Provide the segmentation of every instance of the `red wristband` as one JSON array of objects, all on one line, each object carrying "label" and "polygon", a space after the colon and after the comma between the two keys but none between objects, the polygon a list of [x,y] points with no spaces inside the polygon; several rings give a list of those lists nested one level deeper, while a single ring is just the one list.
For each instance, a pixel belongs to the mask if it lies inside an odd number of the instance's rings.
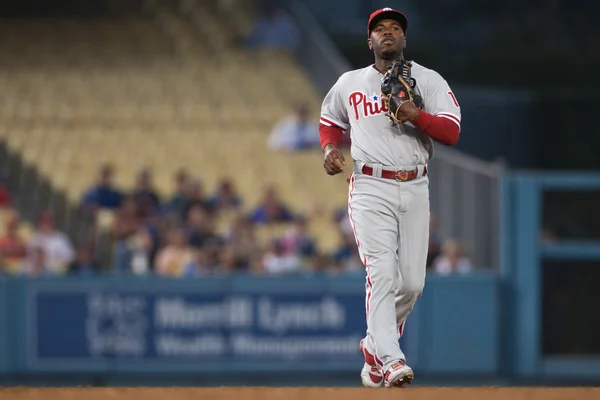
[{"label": "red wristband", "polygon": [[319,124],[319,132],[320,138],[321,148],[324,149],[326,145],[330,143],[337,147],[338,147],[342,137],[342,128],[335,126],[330,126]]}]

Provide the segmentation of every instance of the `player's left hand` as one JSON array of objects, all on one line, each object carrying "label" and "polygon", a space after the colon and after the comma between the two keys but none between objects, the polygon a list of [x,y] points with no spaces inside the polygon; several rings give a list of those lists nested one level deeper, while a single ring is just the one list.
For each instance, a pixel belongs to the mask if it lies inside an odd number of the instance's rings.
[{"label": "player's left hand", "polygon": [[420,111],[413,102],[406,102],[400,106],[397,110],[395,115],[397,122],[403,123],[409,121],[414,121],[418,116]]}]

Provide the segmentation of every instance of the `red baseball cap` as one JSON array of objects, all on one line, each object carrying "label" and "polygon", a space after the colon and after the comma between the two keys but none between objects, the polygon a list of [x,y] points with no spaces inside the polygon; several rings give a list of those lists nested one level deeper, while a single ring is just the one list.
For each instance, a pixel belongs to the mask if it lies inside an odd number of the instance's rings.
[{"label": "red baseball cap", "polygon": [[408,20],[406,16],[402,12],[395,10],[391,8],[384,8],[373,12],[370,16],[368,24],[368,35],[369,37],[373,26],[378,22],[384,19],[393,19],[399,22],[405,33],[406,33],[408,25]]}]

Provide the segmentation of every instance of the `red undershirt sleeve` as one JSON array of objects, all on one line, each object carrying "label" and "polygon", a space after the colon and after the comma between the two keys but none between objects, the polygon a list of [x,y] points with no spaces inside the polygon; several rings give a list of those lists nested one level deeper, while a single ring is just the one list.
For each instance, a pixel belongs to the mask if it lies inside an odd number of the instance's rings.
[{"label": "red undershirt sleeve", "polygon": [[418,117],[411,123],[424,132],[434,140],[445,145],[450,146],[455,145],[458,141],[460,130],[459,122],[446,116],[434,116],[422,110],[421,109]]}]

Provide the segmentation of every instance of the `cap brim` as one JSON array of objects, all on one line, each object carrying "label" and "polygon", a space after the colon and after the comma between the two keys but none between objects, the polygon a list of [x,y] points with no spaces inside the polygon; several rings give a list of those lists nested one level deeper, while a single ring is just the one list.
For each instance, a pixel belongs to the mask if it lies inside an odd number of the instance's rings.
[{"label": "cap brim", "polygon": [[373,26],[382,20],[387,19],[391,19],[395,20],[400,23],[401,27],[402,27],[404,32],[406,33],[408,25],[408,20],[406,16],[402,13],[398,11],[394,10],[390,10],[388,11],[384,11],[378,14],[371,19],[368,26],[368,30],[369,36],[373,27]]}]

